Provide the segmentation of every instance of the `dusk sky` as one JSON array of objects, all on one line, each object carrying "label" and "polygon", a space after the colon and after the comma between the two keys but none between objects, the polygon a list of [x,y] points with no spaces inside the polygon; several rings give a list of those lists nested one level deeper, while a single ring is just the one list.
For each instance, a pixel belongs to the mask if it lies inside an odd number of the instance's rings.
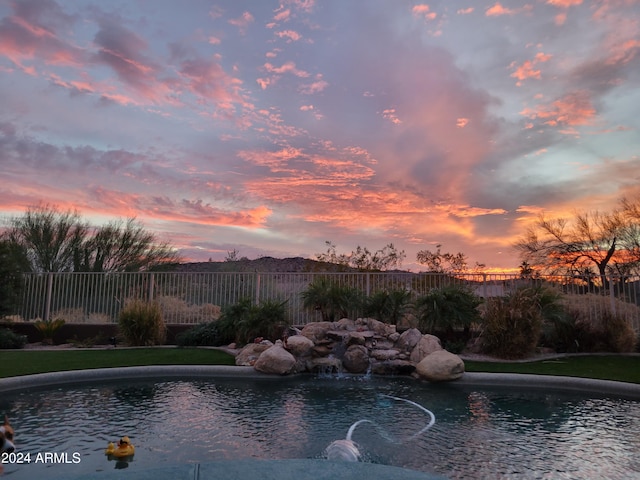
[{"label": "dusk sky", "polygon": [[226,1],[124,0],[0,0],[0,216],[6,220],[41,202],[77,210],[93,224],[134,216],[192,261],[223,260],[235,248],[240,256],[311,257],[326,250],[325,240],[335,243],[340,254],[362,245],[374,251],[391,242],[408,254],[403,267],[418,270],[414,256],[421,249],[461,252],[492,269],[516,268],[520,262],[512,246],[541,211],[550,217],[569,216],[577,210],[611,210],[622,196],[640,195],[640,0],[416,1],[394,0],[230,0]]}]

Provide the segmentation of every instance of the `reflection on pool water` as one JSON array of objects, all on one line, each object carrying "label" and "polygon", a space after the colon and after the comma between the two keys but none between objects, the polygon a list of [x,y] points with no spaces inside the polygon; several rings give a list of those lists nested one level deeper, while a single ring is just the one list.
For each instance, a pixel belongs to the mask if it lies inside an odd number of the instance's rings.
[{"label": "reflection on pool water", "polygon": [[[555,479],[618,478],[640,478],[640,401],[537,391],[522,391],[429,384],[405,378],[346,377],[338,378],[289,377],[281,379],[257,378],[108,383],[62,387],[4,395],[0,400],[0,414],[7,413],[16,431],[16,443],[20,452],[31,453],[31,459],[43,452],[67,453],[71,463],[74,453],[80,454],[80,463],[52,464],[4,465],[5,477],[15,479],[61,477],[125,467],[135,471],[165,464],[194,463],[243,458],[272,459],[319,458],[333,440],[344,439],[352,423],[367,418],[378,424],[363,422],[352,435],[367,461],[460,478],[551,478]],[[103,452],[109,441],[115,441],[127,434],[136,448],[135,458],[129,463],[109,461]],[[416,438],[411,437],[428,422],[423,411],[405,402],[399,402],[379,394],[404,398],[428,408],[436,415],[436,425]]]}]

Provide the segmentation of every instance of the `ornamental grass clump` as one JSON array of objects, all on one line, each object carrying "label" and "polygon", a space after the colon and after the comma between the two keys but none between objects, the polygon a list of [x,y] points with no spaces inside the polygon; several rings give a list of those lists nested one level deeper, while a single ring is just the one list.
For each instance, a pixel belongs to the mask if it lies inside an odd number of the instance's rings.
[{"label": "ornamental grass clump", "polygon": [[128,344],[135,346],[149,346],[163,344],[166,338],[166,329],[161,310],[158,304],[135,299],[126,303],[119,315],[119,329]]},{"label": "ornamental grass clump", "polygon": [[484,329],[482,335],[482,346],[484,353],[507,359],[524,358],[534,353],[541,335],[543,322],[543,314],[540,296],[540,292],[534,288],[521,288],[506,296],[487,299],[484,314]]},{"label": "ornamental grass clump", "polygon": [[613,352],[617,353],[634,352],[636,345],[637,337],[630,323],[627,319],[637,317],[638,313],[638,306],[618,299],[600,295],[590,294],[583,295],[567,295],[563,301],[564,307],[575,329],[576,345],[576,350],[582,352]]}]

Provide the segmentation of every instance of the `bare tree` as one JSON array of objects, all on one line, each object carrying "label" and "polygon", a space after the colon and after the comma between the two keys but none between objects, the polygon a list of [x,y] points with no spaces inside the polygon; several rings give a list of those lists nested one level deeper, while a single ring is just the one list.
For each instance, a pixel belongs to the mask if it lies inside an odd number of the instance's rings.
[{"label": "bare tree", "polygon": [[327,252],[322,254],[316,254],[316,260],[332,263],[362,270],[384,271],[394,268],[400,268],[403,260],[406,256],[404,250],[398,251],[392,242],[381,249],[372,252],[365,247],[357,246],[356,250],[348,254],[337,254],[336,247],[331,241],[326,241],[327,248]]},{"label": "bare tree", "polygon": [[549,219],[541,215],[536,223],[515,245],[523,261],[542,272],[552,274],[593,275],[593,267],[605,286],[607,273],[619,273],[623,270],[628,270],[634,263],[628,253],[634,241],[638,242],[638,222],[634,222],[623,207],[609,212],[577,212],[572,219]]},{"label": "bare tree", "polygon": [[[438,273],[464,273],[469,271],[467,256],[461,252],[454,254],[447,252],[441,252],[442,245],[438,244],[435,252],[428,250],[420,250],[416,256],[417,261],[427,267],[429,272]],[[480,271],[484,269],[486,265],[475,262],[474,271]]]}]

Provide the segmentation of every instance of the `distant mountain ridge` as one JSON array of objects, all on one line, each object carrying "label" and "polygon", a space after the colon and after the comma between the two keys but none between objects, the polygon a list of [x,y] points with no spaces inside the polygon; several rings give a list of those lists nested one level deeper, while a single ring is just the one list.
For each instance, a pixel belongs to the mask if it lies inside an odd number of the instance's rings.
[{"label": "distant mountain ridge", "polygon": [[313,272],[356,272],[361,270],[347,266],[300,257],[284,258],[276,258],[267,256],[252,260],[247,259],[243,259],[235,261],[207,262],[197,262],[178,264],[169,269],[176,272],[279,272],[286,273]]}]

